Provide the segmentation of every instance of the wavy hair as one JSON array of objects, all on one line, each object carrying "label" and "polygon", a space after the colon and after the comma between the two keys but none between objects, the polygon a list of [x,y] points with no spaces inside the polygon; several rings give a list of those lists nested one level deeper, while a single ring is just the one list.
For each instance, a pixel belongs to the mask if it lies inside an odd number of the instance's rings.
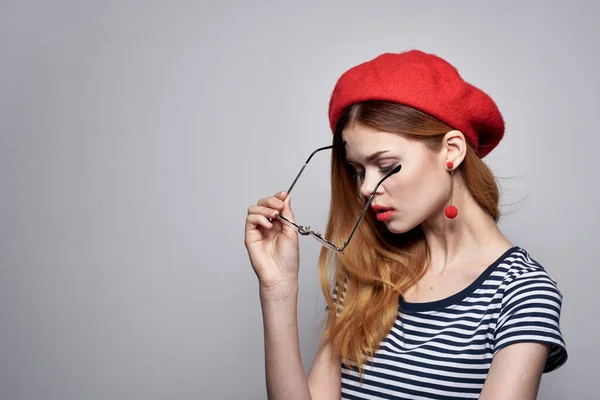
[{"label": "wavy hair", "polygon": [[[322,248],[319,258],[319,271],[322,290],[327,304],[326,326],[321,341],[328,342],[332,348],[332,354],[340,354],[345,367],[359,369],[362,375],[364,365],[375,353],[398,317],[398,297],[423,276],[430,258],[429,250],[420,226],[402,234],[394,234],[388,231],[383,224],[376,220],[374,211],[370,209],[357,229],[350,245],[342,256]],[[431,116],[408,106],[386,101],[367,101],[350,106],[342,113],[334,132],[334,143],[341,143],[343,129],[352,124],[358,124],[378,130],[395,133],[425,141],[433,149],[441,147],[443,136],[453,128]],[[325,236],[335,243],[341,243],[347,238],[367,200],[361,194],[351,166],[345,161],[345,151],[343,149],[332,152],[331,169],[331,199],[329,215]],[[466,187],[479,205],[497,222],[499,217],[499,192],[495,177],[469,144],[465,158],[459,167]]]}]

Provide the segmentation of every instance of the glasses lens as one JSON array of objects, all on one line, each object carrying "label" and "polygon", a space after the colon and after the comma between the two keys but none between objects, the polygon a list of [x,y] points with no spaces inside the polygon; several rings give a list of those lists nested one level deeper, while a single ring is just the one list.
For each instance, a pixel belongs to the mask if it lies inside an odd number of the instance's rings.
[{"label": "glasses lens", "polygon": [[[320,151],[308,154],[313,154],[309,162],[303,170],[301,175],[296,181],[290,193],[295,220],[306,227],[310,226],[313,231],[324,232],[327,225],[327,220],[329,213],[331,184],[330,169],[332,149],[326,147]],[[303,151],[298,157],[299,162],[305,156]],[[299,170],[302,165],[298,165]]]},{"label": "glasses lens", "polygon": [[[322,228],[326,227],[326,220],[329,213],[329,205],[327,200],[330,195],[330,174],[325,172],[329,170],[332,146],[327,146],[316,150],[311,154],[306,163],[290,187],[290,194],[293,198],[296,205],[293,210],[297,221],[322,221]],[[324,230],[317,226],[311,229],[311,226],[301,225],[280,216],[279,220],[291,227],[295,228],[301,235],[308,235],[312,236],[323,246],[336,252],[340,252],[336,246],[324,239],[323,234]]]}]

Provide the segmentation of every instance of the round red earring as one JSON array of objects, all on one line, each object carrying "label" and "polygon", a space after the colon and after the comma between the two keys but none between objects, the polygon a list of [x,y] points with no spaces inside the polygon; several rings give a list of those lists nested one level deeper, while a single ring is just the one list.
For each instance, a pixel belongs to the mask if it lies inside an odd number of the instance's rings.
[{"label": "round red earring", "polygon": [[457,208],[453,205],[450,205],[445,208],[445,213],[446,217],[450,219],[454,219],[458,214],[458,212]]},{"label": "round red earring", "polygon": [[458,214],[458,209],[452,204],[453,184],[453,175],[454,171],[452,170],[453,166],[454,166],[452,161],[448,161],[447,164],[447,168],[449,169],[452,176],[451,186],[451,190],[450,205],[448,205],[445,209],[445,216],[450,219],[454,219]]}]

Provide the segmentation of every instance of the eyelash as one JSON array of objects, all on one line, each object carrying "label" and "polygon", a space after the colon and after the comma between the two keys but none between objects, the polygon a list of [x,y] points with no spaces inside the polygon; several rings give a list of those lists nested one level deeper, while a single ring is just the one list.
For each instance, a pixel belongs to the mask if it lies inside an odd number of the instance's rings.
[{"label": "eyelash", "polygon": [[[380,173],[385,175],[386,174],[395,168],[396,164],[391,164],[391,165],[383,167],[379,167],[379,171]],[[352,175],[354,179],[362,179],[364,176],[364,172],[362,171],[358,172],[358,171]]]}]

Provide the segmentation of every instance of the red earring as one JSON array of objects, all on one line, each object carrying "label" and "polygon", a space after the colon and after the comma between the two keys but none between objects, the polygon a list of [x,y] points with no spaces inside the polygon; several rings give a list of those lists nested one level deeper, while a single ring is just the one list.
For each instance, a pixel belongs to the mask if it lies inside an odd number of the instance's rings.
[{"label": "red earring", "polygon": [[446,217],[450,219],[454,219],[458,214],[458,212],[457,208],[453,205],[450,205],[446,207],[445,212]]},{"label": "red earring", "polygon": [[452,176],[451,186],[451,190],[450,205],[448,205],[445,209],[445,213],[446,217],[450,219],[454,219],[458,214],[458,209],[453,205],[452,205],[453,183],[453,175],[454,171],[452,170],[453,166],[454,166],[452,161],[448,161],[447,164],[447,168],[449,169]]}]

